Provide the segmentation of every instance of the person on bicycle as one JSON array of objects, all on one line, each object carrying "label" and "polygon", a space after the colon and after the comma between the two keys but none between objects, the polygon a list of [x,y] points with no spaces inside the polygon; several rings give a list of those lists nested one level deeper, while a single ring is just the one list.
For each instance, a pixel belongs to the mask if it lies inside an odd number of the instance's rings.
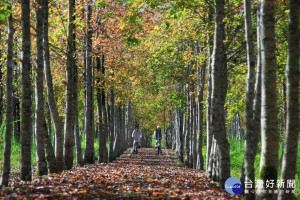
[{"label": "person on bicycle", "polygon": [[137,152],[137,147],[140,146],[140,140],[142,136],[142,134],[141,129],[140,131],[138,124],[132,134],[133,142],[133,151],[136,152]]},{"label": "person on bicycle", "polygon": [[160,153],[162,153],[161,143],[162,137],[163,139],[163,134],[161,130],[160,126],[157,126],[157,127],[154,133],[155,138],[156,142],[156,147],[159,146],[160,146]]}]

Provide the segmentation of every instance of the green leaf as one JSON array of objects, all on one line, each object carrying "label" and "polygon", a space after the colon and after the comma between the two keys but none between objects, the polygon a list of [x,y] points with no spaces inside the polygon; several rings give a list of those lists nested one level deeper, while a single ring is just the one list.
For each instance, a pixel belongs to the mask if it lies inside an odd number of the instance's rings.
[{"label": "green leaf", "polygon": [[104,1],[98,1],[97,3],[97,7],[99,8],[103,8],[108,5],[107,4],[105,1]]},{"label": "green leaf", "polygon": [[168,30],[170,26],[170,23],[169,22],[165,22],[166,26],[167,31]]}]

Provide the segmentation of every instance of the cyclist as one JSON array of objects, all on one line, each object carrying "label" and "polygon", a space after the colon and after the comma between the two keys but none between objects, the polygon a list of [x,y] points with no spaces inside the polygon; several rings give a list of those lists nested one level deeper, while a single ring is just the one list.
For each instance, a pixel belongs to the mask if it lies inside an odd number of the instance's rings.
[{"label": "cyclist", "polygon": [[133,151],[137,153],[138,147],[139,145],[140,147],[140,140],[142,136],[142,134],[141,129],[140,131],[138,124],[132,134],[133,142]]},{"label": "cyclist", "polygon": [[158,155],[160,153],[162,153],[161,142],[163,135],[162,131],[161,130],[160,126],[157,126],[157,127],[154,133],[155,138],[156,142],[156,146],[158,150],[157,151]]}]

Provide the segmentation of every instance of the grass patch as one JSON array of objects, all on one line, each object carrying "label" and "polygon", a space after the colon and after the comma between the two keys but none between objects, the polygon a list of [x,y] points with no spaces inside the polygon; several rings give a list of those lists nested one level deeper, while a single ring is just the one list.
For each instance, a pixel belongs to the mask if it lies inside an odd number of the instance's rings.
[{"label": "grass patch", "polygon": [[[229,140],[230,148],[231,169],[231,177],[235,177],[239,179],[240,179],[244,156],[244,142],[242,141]],[[297,162],[297,167],[298,165],[297,172],[295,178],[296,184],[295,193],[296,199],[300,199],[300,166],[300,145],[298,145]],[[257,181],[259,174],[260,155],[260,151],[258,151],[255,160],[254,166],[255,170],[255,175]],[[204,168],[206,165],[206,145],[203,145],[202,152],[203,150]],[[280,143],[279,152],[279,159],[280,157],[281,159],[282,155],[283,142]],[[281,168],[281,160],[279,160],[278,174],[278,178],[280,178]],[[260,142],[258,146],[260,150],[260,147],[261,146]]]},{"label": "grass patch", "polygon": [[[245,143],[237,141],[231,140],[228,142],[230,143],[231,167],[231,177],[235,177],[239,179],[241,175],[241,171],[244,157],[244,144]],[[296,183],[295,192],[296,199],[300,199],[300,167],[299,169],[300,163],[300,145],[298,145],[297,162],[297,167],[298,165],[297,172],[295,178]],[[256,180],[257,180],[260,174],[259,175],[260,155],[260,151],[256,154],[254,166],[255,168],[255,176]],[[281,159],[279,159],[278,172],[277,176],[279,180],[280,179],[281,167]],[[283,144],[281,141],[279,149],[279,158],[282,158],[282,152]],[[260,149],[260,144],[258,146]]]},{"label": "grass patch", "polygon": [[[163,138],[161,142],[161,147],[164,148],[165,148],[166,144],[165,146],[165,141]],[[156,142],[156,140],[154,139],[152,139],[152,144],[151,142],[153,148],[154,146],[155,148]]]},{"label": "grass patch", "polygon": [[[12,138],[11,153],[11,160],[10,158],[11,166],[11,175],[14,176],[20,172],[20,142],[15,140],[13,136]],[[0,141],[0,172],[2,172],[3,166],[4,148],[5,138],[5,134],[2,134],[3,137]],[[31,153],[31,159],[33,169],[35,166],[36,168],[36,146],[33,142],[32,144]]]},{"label": "grass patch", "polygon": [[177,161],[174,165],[173,163],[174,166],[187,168],[187,166],[183,163],[179,161]]}]

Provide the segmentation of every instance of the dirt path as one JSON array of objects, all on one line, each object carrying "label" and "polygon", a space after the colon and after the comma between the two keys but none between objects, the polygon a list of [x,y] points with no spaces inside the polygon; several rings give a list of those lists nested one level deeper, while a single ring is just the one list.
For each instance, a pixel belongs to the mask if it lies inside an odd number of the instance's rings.
[{"label": "dirt path", "polygon": [[75,166],[72,170],[64,172],[60,174],[52,174],[46,177],[40,178],[35,178],[30,184],[22,182],[16,179],[13,180],[11,189],[7,188],[0,192],[0,198],[23,199],[25,198],[30,199],[213,199],[243,199],[238,195],[231,195],[217,187],[216,183],[208,179],[203,172],[193,169],[175,166],[176,160],[169,150],[163,150],[163,155],[156,156],[154,148],[141,148],[138,154],[130,154],[128,151],[115,161],[113,163],[89,165],[83,167]]}]

